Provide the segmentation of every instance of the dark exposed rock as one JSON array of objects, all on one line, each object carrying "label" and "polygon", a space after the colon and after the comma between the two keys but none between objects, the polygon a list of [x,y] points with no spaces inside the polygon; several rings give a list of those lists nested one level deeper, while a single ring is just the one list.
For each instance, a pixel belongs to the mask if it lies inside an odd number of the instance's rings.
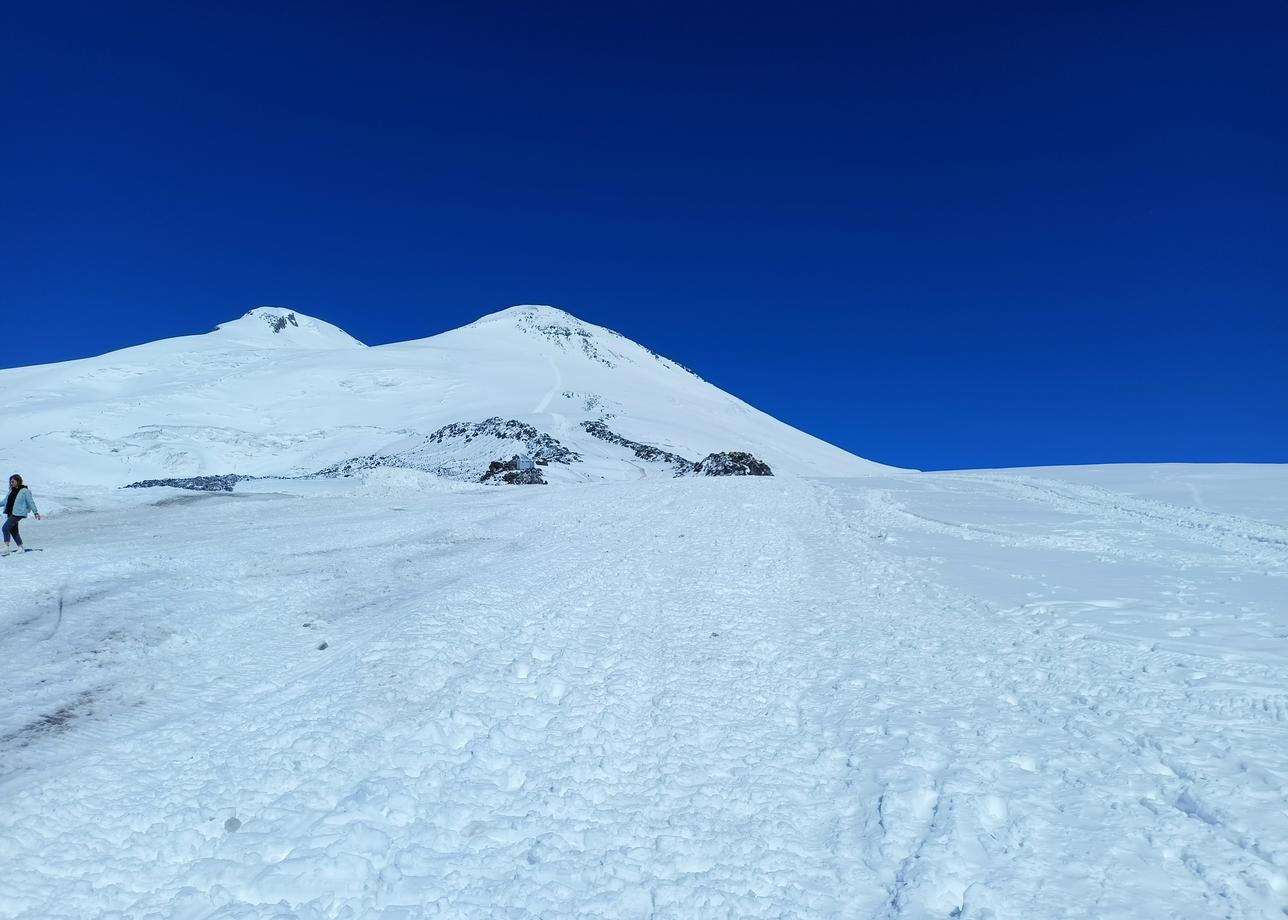
[{"label": "dark exposed rock", "polygon": [[772,472],[769,466],[749,453],[740,451],[712,453],[700,462],[695,463],[663,449],[627,439],[608,428],[602,420],[582,422],[582,428],[589,434],[602,440],[622,446],[633,451],[636,457],[647,461],[671,463],[677,476],[690,475],[724,476],[739,475],[771,476]]},{"label": "dark exposed rock", "polygon": [[[561,395],[566,399],[573,400],[580,399],[582,411],[590,412],[598,408],[601,420],[614,417],[616,413],[609,410],[610,404],[603,396],[593,393],[581,393],[569,390],[564,390]],[[610,407],[621,408],[614,401]]]},{"label": "dark exposed rock", "polygon": [[518,456],[508,460],[495,460],[490,463],[488,469],[482,476],[479,481],[484,482],[500,481],[508,484],[547,484],[540,470],[534,467],[521,470]]},{"label": "dark exposed rock", "polygon": [[361,457],[351,458],[331,465],[300,478],[316,479],[347,478],[363,471],[380,468],[421,468],[419,467],[410,467],[396,456],[387,456],[374,454]]},{"label": "dark exposed rock", "polygon": [[[480,438],[510,441],[537,465],[546,467],[551,463],[569,464],[581,461],[581,456],[548,434],[522,422],[493,417],[477,422],[458,422],[443,427],[429,435],[418,446],[396,454],[376,454],[348,459],[319,470],[305,478],[345,478],[367,470],[382,468],[415,469],[458,481],[478,481],[487,471],[482,467],[483,460],[469,451],[461,458],[458,445],[467,445]],[[516,467],[501,472],[523,472]]]},{"label": "dark exposed rock", "polygon": [[232,474],[201,476],[194,477],[146,480],[128,484],[124,488],[170,487],[205,492],[233,492],[237,482],[256,479],[261,477]]},{"label": "dark exposed rock", "polygon": [[632,450],[637,458],[652,462],[663,462],[672,464],[676,469],[676,475],[682,475],[693,470],[694,464],[683,457],[657,447],[633,441],[615,433],[604,424],[602,420],[583,421],[580,426],[589,434],[597,438]]},{"label": "dark exposed rock", "polygon": [[547,484],[539,470],[533,469],[524,471],[508,472],[501,476],[501,480],[508,484]]},{"label": "dark exposed rock", "polygon": [[518,323],[519,328],[546,339],[563,349],[579,349],[587,358],[610,368],[616,367],[618,362],[623,360],[622,356],[616,353],[601,343],[597,343],[595,336],[571,316],[567,316],[568,322],[548,322],[541,314],[520,314]]},{"label": "dark exposed rock", "polygon": [[699,380],[704,380],[699,375],[686,366],[672,359],[666,358],[654,351],[645,347],[644,350],[649,353],[652,357],[665,366],[676,368]]},{"label": "dark exposed rock", "polygon": [[[636,344],[615,330],[600,327],[593,332],[573,317],[560,311],[555,312],[566,317],[565,322],[551,322],[547,320],[548,313],[521,314],[518,321],[519,328],[548,340],[563,349],[580,349],[587,358],[610,368],[614,368],[623,363],[634,364],[633,360],[625,354],[614,350],[613,338],[627,345]],[[702,379],[690,369],[647,348],[642,349],[664,366],[680,370],[698,379]]]},{"label": "dark exposed rock", "polygon": [[268,324],[274,333],[281,333],[288,325],[298,327],[298,322],[293,312],[282,316],[276,316],[268,314],[263,314],[263,318]]},{"label": "dark exposed rock", "polygon": [[[415,469],[456,480],[518,484],[547,484],[540,468],[553,463],[572,464],[582,457],[548,434],[522,422],[494,417],[478,422],[461,422],[442,427],[427,437],[421,446],[399,454],[374,454],[341,461],[305,476],[280,478],[346,478],[367,470],[382,468]],[[748,452],[738,451],[713,453],[697,463],[656,446],[630,440],[614,432],[601,420],[581,422],[581,426],[589,435],[630,450],[639,460],[672,465],[675,475],[733,476],[737,475],[772,476],[771,467]],[[520,468],[519,457],[492,461],[482,473],[480,459],[453,460],[448,449],[453,441],[466,444],[481,437],[513,441],[533,463],[532,468]],[[265,478],[238,474],[144,480],[128,484],[125,488],[170,487],[198,492],[233,492],[238,482]]]},{"label": "dark exposed rock", "polygon": [[462,438],[467,442],[479,436],[488,435],[502,439],[513,439],[522,443],[526,453],[536,461],[554,462],[567,464],[580,461],[580,455],[562,445],[558,440],[528,424],[513,419],[505,421],[499,417],[492,417],[479,422],[457,422],[439,429],[426,438],[426,443],[441,443],[451,438]]},{"label": "dark exposed rock", "polygon": [[299,324],[296,315],[289,311],[284,314],[271,313],[266,311],[282,310],[287,308],[273,306],[261,306],[248,311],[246,316],[258,315],[270,328],[275,333],[282,333],[288,325],[299,328]]},{"label": "dark exposed rock", "polygon": [[566,326],[547,324],[534,327],[535,331],[547,338],[560,343],[565,341],[579,345],[582,352],[590,359],[610,368],[615,368],[616,364],[599,349],[590,333],[584,330],[571,328]]},{"label": "dark exposed rock", "polygon": [[743,475],[760,476],[773,476],[772,471],[768,465],[747,452],[733,451],[710,454],[694,466],[693,474],[711,476],[739,476]]}]

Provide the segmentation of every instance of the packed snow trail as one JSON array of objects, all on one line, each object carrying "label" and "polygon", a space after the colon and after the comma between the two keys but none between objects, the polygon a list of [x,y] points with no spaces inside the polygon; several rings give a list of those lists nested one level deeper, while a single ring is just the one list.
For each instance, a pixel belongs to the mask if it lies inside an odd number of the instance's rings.
[{"label": "packed snow trail", "polygon": [[1158,506],[1147,519],[1077,490],[1078,508],[1032,498],[1016,477],[892,476],[866,480],[694,480],[573,487],[444,490],[427,477],[387,474],[329,495],[176,496],[156,505],[50,519],[40,533],[47,552],[5,561],[0,651],[18,666],[0,680],[0,917],[959,917],[1266,917],[1288,907],[1288,618],[1285,570],[1268,543],[1238,543],[1239,522],[1214,533]]}]

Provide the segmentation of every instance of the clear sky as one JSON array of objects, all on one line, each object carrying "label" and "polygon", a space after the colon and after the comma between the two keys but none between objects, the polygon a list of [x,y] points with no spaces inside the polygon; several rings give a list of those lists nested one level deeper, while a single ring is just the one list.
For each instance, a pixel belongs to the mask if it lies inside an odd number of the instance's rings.
[{"label": "clear sky", "polygon": [[52,362],[209,328],[260,304],[290,305],[374,344],[433,335],[514,303],[550,303],[644,343],[771,414],[862,456],[906,467],[945,468],[1125,461],[1288,461],[1288,4],[980,3],[57,3],[8,3],[0,15],[0,303],[9,329],[0,367]]}]

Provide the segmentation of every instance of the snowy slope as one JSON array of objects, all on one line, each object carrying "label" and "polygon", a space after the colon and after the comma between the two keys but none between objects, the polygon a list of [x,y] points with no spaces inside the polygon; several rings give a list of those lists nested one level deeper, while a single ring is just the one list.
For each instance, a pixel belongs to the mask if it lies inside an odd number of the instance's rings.
[{"label": "snowy slope", "polygon": [[1039,468],[1018,468],[1001,471],[1010,474],[1057,480],[1119,492],[1179,505],[1271,521],[1288,519],[1288,490],[1283,479],[1284,467],[1280,465],[1254,464],[1207,464],[1169,463],[1165,464],[1118,464]]},{"label": "snowy slope", "polygon": [[[1245,476],[1141,467],[1089,485],[1068,471],[889,474],[859,478],[662,479],[529,489],[461,485],[412,470],[375,470],[349,480],[252,483],[232,494],[112,490],[112,514],[67,514],[23,525],[38,551],[0,560],[0,917],[73,918],[671,918],[1074,918],[1121,920],[1283,917],[1288,890],[1288,513],[1256,496],[1288,491],[1288,467],[1247,467]],[[1164,474],[1203,502],[1168,502],[1150,484]]]},{"label": "snowy slope", "polygon": [[[47,519],[22,523],[31,552],[0,558],[0,917],[4,920],[474,918],[1240,919],[1288,916],[1288,466],[1136,465],[920,474],[878,467],[776,422],[636,343],[548,307],[518,307],[430,339],[369,348],[328,323],[264,307],[213,331],[59,365],[0,371],[1,461],[29,475]],[[486,462],[520,450],[546,462],[547,488],[500,488],[469,482]],[[710,452],[745,450],[775,467],[775,477],[675,478]],[[229,473],[270,475],[222,493],[116,488],[135,479]],[[331,468],[334,478],[279,478]]]},{"label": "snowy slope", "polygon": [[422,340],[369,348],[327,323],[281,308],[260,308],[205,335],[164,340],[93,358],[47,366],[0,371],[0,411],[6,420],[0,462],[42,482],[72,485],[121,485],[138,480],[218,474],[298,475],[365,455],[393,456],[413,450],[433,469],[436,451],[475,477],[488,463],[523,451],[517,443],[426,442],[446,426],[496,419],[527,424],[579,456],[577,462],[553,464],[549,479],[579,481],[674,475],[671,465],[640,460],[631,449],[588,435],[583,423],[600,422],[624,439],[651,445],[694,462],[717,451],[749,451],[783,474],[859,475],[884,469],[782,424],[628,339],[551,307],[523,306],[489,315],[463,328]]}]

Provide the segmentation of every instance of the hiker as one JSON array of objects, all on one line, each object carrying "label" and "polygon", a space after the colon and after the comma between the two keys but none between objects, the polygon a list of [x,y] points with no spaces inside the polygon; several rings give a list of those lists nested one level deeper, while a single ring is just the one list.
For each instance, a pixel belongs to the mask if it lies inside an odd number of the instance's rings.
[{"label": "hiker", "polygon": [[0,554],[7,554],[11,552],[10,543],[11,537],[16,545],[16,552],[20,553],[25,551],[19,528],[20,521],[29,514],[34,514],[37,520],[43,519],[36,507],[30,491],[24,484],[22,477],[18,474],[13,474],[9,480],[9,488],[4,507],[5,520],[2,527],[4,546]]}]

